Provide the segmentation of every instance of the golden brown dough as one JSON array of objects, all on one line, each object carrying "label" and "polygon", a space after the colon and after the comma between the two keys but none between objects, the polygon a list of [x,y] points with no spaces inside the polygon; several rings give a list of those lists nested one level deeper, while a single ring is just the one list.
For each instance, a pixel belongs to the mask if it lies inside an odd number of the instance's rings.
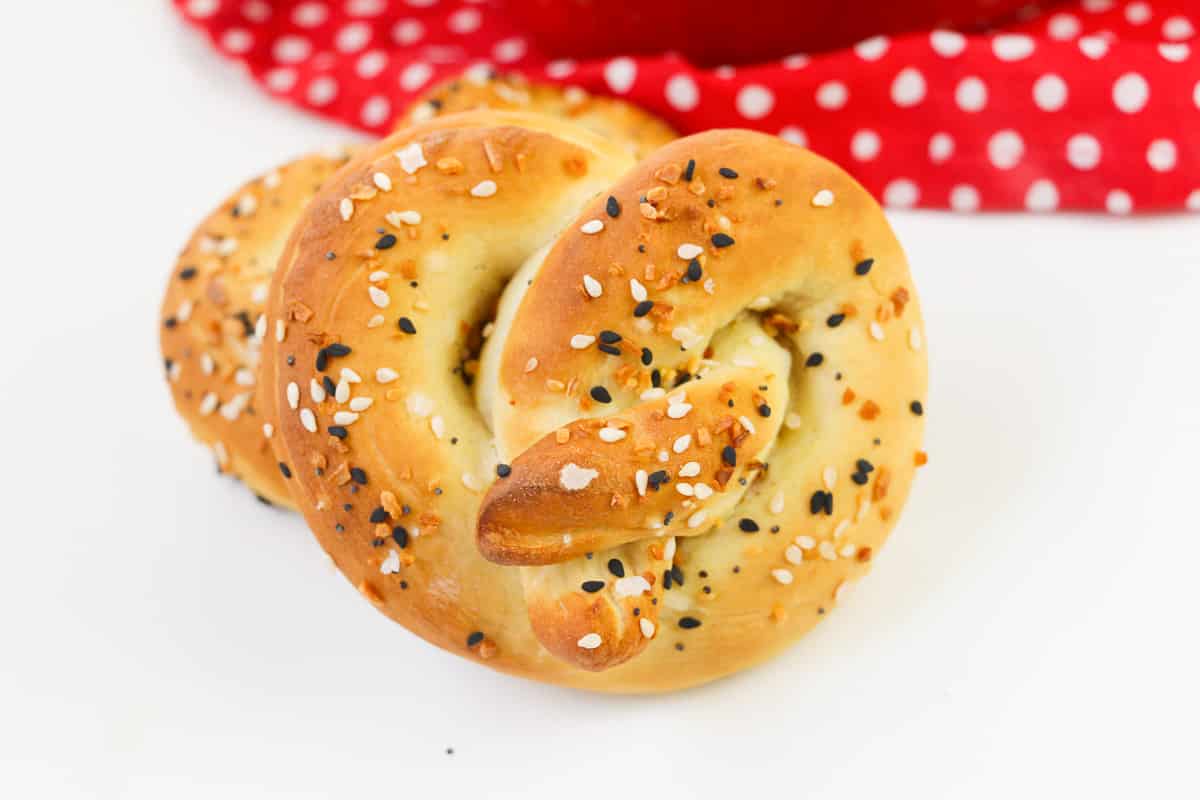
[{"label": "golden brown dough", "polygon": [[579,87],[561,88],[553,85],[532,83],[516,73],[500,74],[488,68],[473,68],[459,77],[433,87],[412,104],[407,114],[399,121],[398,129],[445,114],[484,109],[530,111],[570,120],[591,131],[626,146],[635,158],[642,158],[675,138],[677,133],[662,120],[632,104],[612,98],[592,95]]},{"label": "golden brown dough", "polygon": [[256,402],[258,358],[261,338],[274,333],[261,327],[271,274],[290,229],[302,210],[324,181],[349,159],[348,149],[332,153],[309,155],[282,166],[240,187],[199,225],[175,263],[162,304],[160,341],[170,388],[176,407],[196,439],[212,448],[220,470],[242,479],[260,498],[277,505],[293,507],[284,476],[289,468],[276,460],[267,441],[274,427]]},{"label": "golden brown dough", "polygon": [[[676,141],[637,165],[619,146],[569,123],[542,116],[492,111],[447,116],[398,131],[359,156],[322,189],[293,231],[272,284],[267,327],[283,323],[285,336],[265,341],[262,369],[265,413],[281,412],[274,447],[294,468],[293,495],[316,537],[351,583],[385,614],[441,647],[509,673],[589,689],[629,692],[663,691],[698,684],[760,662],[795,640],[830,611],[842,586],[864,574],[898,516],[919,463],[926,372],[920,312],[904,256],[878,206],[863,189],[835,165],[780,139],[746,131],[713,131]],[[297,389],[328,378],[337,387],[317,402]],[[474,342],[481,327],[489,332],[476,365]]]}]

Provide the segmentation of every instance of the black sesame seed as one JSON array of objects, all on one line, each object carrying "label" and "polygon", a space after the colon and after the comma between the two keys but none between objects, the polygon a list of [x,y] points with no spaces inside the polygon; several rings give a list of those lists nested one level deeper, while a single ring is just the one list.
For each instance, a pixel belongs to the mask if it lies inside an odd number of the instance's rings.
[{"label": "black sesame seed", "polygon": [[335,251],[328,251],[325,255],[326,260],[330,261],[335,260],[336,256]]},{"label": "black sesame seed", "polygon": [[663,574],[663,586],[664,590],[670,590],[672,587],[672,574],[670,570],[665,570]]},{"label": "black sesame seed", "polygon": [[760,416],[765,418],[770,417],[771,413],[771,409],[769,405],[764,403],[758,406],[757,410]]},{"label": "black sesame seed", "polygon": [[507,464],[502,463],[496,465],[496,472],[499,478],[506,478],[511,474],[512,470],[511,466]]},{"label": "black sesame seed", "polygon": [[414,324],[409,317],[401,316],[398,321],[398,327],[403,332],[411,335],[416,334],[416,329]]},{"label": "black sesame seed", "polygon": [[619,202],[615,197],[610,195],[607,200],[606,205],[606,212],[611,218],[615,218],[619,217],[621,209]]},{"label": "black sesame seed", "polygon": [[744,532],[749,533],[754,533],[760,530],[759,526],[753,519],[747,518],[743,518],[739,520],[739,529]]},{"label": "black sesame seed", "polygon": [[402,526],[397,526],[392,529],[392,537],[398,547],[402,549],[406,548],[408,543],[409,537],[407,530]]},{"label": "black sesame seed", "polygon": [[694,159],[689,159],[689,160],[683,173],[683,179],[689,183],[693,180],[696,163]]},{"label": "black sesame seed", "polygon": [[348,345],[337,343],[327,346],[325,349],[330,357],[342,357],[348,355],[353,351]]},{"label": "black sesame seed", "polygon": [[651,377],[652,385],[655,389],[661,387],[662,380],[661,377],[661,371],[657,368],[651,371]]},{"label": "black sesame seed", "polygon": [[197,269],[194,267],[186,267],[180,271],[179,276],[180,279],[185,281],[193,279],[197,273]]},{"label": "black sesame seed", "polygon": [[286,358],[286,362],[288,366],[295,366],[295,358],[294,354],[289,354]]},{"label": "black sesame seed", "polygon": [[367,485],[367,476],[364,470],[360,468],[355,467],[350,469],[350,474],[353,481],[358,484],[363,485]]},{"label": "black sesame seed", "polygon": [[707,206],[710,208],[714,208],[716,205],[715,199],[709,198],[706,202]]},{"label": "black sesame seed", "polygon": [[913,414],[919,416],[923,415],[923,404],[919,401],[913,401],[910,405],[910,409]]},{"label": "black sesame seed", "polygon": [[654,305],[653,301],[645,300],[640,302],[636,305],[633,313],[635,317],[643,317],[650,312]]},{"label": "black sesame seed", "polygon": [[856,263],[854,270],[856,275],[860,276],[864,276],[869,273],[873,265],[874,261],[872,257]]},{"label": "black sesame seed", "polygon": [[864,485],[868,482],[869,478],[865,473],[859,472],[851,473],[851,480],[857,485]]},{"label": "black sesame seed", "polygon": [[615,344],[621,341],[622,339],[621,335],[611,330],[604,330],[599,333],[599,338],[601,342],[608,344]]},{"label": "black sesame seed", "polygon": [[326,393],[330,396],[336,395],[336,387],[332,380],[329,376],[323,376],[322,381],[322,385]]},{"label": "black sesame seed", "polygon": [[734,170],[730,168],[726,167],[721,167],[718,171],[721,176],[727,178],[731,179],[735,179],[738,177],[738,173]]},{"label": "black sesame seed", "polygon": [[622,578],[625,577],[625,571],[624,566],[620,559],[612,558],[607,563],[607,567],[611,574],[618,578]]},{"label": "black sesame seed", "polygon": [[670,570],[671,577],[673,578],[674,582],[680,586],[684,586],[684,575],[681,568],[677,565],[673,565]]},{"label": "black sesame seed", "polygon": [[639,253],[644,253],[646,252],[646,248],[645,244],[639,244],[637,249]]},{"label": "black sesame seed", "polygon": [[612,397],[608,390],[602,386],[593,386],[590,391],[590,396],[597,402],[606,404],[612,402]]},{"label": "black sesame seed", "polygon": [[377,507],[370,513],[369,521],[376,524],[385,522],[388,520],[389,516],[388,512],[382,507]]},{"label": "black sesame seed", "polygon": [[327,428],[328,433],[333,436],[340,439],[345,439],[349,433],[345,426],[334,425]]},{"label": "black sesame seed", "polygon": [[620,356],[621,352],[620,348],[614,345],[599,343],[597,346],[600,351],[613,356]]},{"label": "black sesame seed", "polygon": [[856,462],[856,466],[859,472],[868,473],[874,470],[873,464],[865,459],[858,459]]},{"label": "black sesame seed", "polygon": [[736,466],[737,460],[736,450],[730,445],[726,445],[722,451],[722,461],[727,465],[731,467]]},{"label": "black sesame seed", "polygon": [[831,516],[833,512],[833,498],[832,493],[821,490],[815,491],[810,499],[810,513],[814,515],[824,513]]},{"label": "black sesame seed", "polygon": [[663,523],[664,527],[670,525],[673,520],[675,515],[675,511],[669,511],[664,517]]},{"label": "black sesame seed", "polygon": [[653,360],[653,353],[649,348],[643,347],[641,351],[641,361],[643,365],[649,366]]},{"label": "black sesame seed", "polygon": [[[468,635],[466,642],[468,647],[473,647],[483,641],[485,635],[480,631],[474,631]],[[446,753],[452,754],[454,749],[448,748]]]},{"label": "black sesame seed", "polygon": [[686,616],[679,619],[679,627],[685,629],[692,629],[700,627],[701,623],[698,619],[688,616]]},{"label": "black sesame seed", "polygon": [[656,491],[659,489],[660,485],[669,481],[669,474],[664,470],[656,470],[648,475],[647,480],[649,487]]},{"label": "black sesame seed", "polygon": [[723,233],[716,233],[711,237],[711,241],[714,246],[718,248],[723,248],[733,245],[735,242],[733,238],[727,234]]},{"label": "black sesame seed", "polygon": [[688,281],[693,282],[699,281],[702,275],[702,269],[698,260],[699,259],[692,259],[689,263],[686,273],[686,277]]},{"label": "black sesame seed", "polygon": [[835,313],[827,318],[827,325],[832,328],[837,327],[845,320],[845,313]]},{"label": "black sesame seed", "polygon": [[321,349],[317,354],[315,361],[315,367],[317,371],[321,372],[325,371],[328,365],[328,355],[326,349]]},{"label": "black sesame seed", "polygon": [[168,329],[172,329],[176,327],[177,323],[177,319],[173,316],[164,319],[164,326]]},{"label": "black sesame seed", "polygon": [[290,469],[287,464],[283,462],[279,462],[279,468],[284,478],[290,479],[292,477],[292,473]]},{"label": "black sesame seed", "polygon": [[805,363],[807,367],[815,367],[821,365],[824,360],[823,354],[815,351],[808,356]]},{"label": "black sesame seed", "polygon": [[588,593],[595,593],[601,591],[606,585],[604,581],[600,580],[590,580],[582,583],[581,586],[582,590]]},{"label": "black sesame seed", "polygon": [[375,248],[379,250],[384,250],[392,248],[397,243],[397,239],[395,235],[389,233],[382,236],[375,244]]}]

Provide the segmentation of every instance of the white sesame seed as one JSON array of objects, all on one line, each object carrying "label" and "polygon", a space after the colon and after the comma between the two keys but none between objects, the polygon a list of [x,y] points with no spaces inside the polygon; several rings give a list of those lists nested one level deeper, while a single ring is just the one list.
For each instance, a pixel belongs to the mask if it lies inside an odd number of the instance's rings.
[{"label": "white sesame seed", "polygon": [[219,402],[218,396],[212,392],[208,392],[203,397],[199,406],[199,413],[203,416],[208,416],[216,409]]},{"label": "white sesame seed", "polygon": [[630,286],[631,294],[634,300],[639,303],[645,301],[648,296],[647,290],[643,284],[635,278],[630,278]]},{"label": "white sesame seed", "polygon": [[264,175],[263,182],[264,187],[268,189],[273,189],[279,187],[281,180],[281,174],[276,170]]},{"label": "white sesame seed", "polygon": [[799,546],[792,544],[785,549],[784,554],[785,559],[790,563],[794,565],[799,565],[803,563],[803,551]]},{"label": "white sesame seed", "polygon": [[248,404],[251,396],[249,393],[243,393],[234,396],[230,401],[222,405],[220,412],[225,419],[232,422],[236,420]]},{"label": "white sesame seed", "polygon": [[348,367],[341,367],[340,374],[341,378],[352,384],[361,382],[362,378],[352,369]]},{"label": "white sesame seed", "polygon": [[707,512],[703,509],[696,512],[689,517],[687,524],[690,529],[694,529],[699,527],[707,521]]},{"label": "white sesame seed", "polygon": [[850,524],[850,520],[844,518],[836,527],[834,531],[834,538],[840,538],[846,531]]},{"label": "white sesame seed", "polygon": [[398,552],[394,549],[390,549],[388,557],[380,564],[380,572],[385,575],[394,574],[400,572],[400,561]]},{"label": "white sesame seed", "polygon": [[715,290],[715,282],[713,278],[709,277],[704,280],[702,287],[707,294],[713,295]]},{"label": "white sesame seed", "polygon": [[813,537],[805,535],[798,535],[794,540],[797,546],[798,546],[803,550],[812,550],[816,545],[815,539]]},{"label": "white sesame seed", "polygon": [[691,484],[684,482],[675,482],[675,488],[678,493],[686,497],[690,497],[694,496],[694,490]]},{"label": "white sesame seed", "polygon": [[427,165],[420,142],[413,142],[395,153],[400,162],[402,169],[409,175],[415,174],[420,168]]},{"label": "white sesame seed", "polygon": [[670,537],[664,545],[664,551],[663,560],[669,563],[673,561],[677,545],[675,537]]},{"label": "white sesame seed", "polygon": [[536,357],[532,357],[527,360],[524,369],[524,373],[529,373],[533,371],[537,368],[539,362]]},{"label": "white sesame seed", "polygon": [[213,451],[219,466],[223,468],[228,465],[229,461],[228,452],[223,442],[216,442],[213,446]]},{"label": "white sesame seed", "polygon": [[216,247],[218,255],[225,256],[229,256],[238,250],[238,241],[232,237],[227,237],[220,240]]},{"label": "white sesame seed", "polygon": [[645,617],[641,617],[639,621],[639,627],[644,638],[651,638],[655,635],[656,626],[652,621]]},{"label": "white sesame seed", "polygon": [[660,387],[652,387],[642,392],[639,399],[648,400],[659,399],[665,396],[666,393],[664,388]]},{"label": "white sesame seed", "polygon": [[690,349],[700,344],[703,340],[703,336],[687,326],[677,326],[672,331],[671,335],[674,340],[678,341],[685,350]]},{"label": "white sesame seed", "polygon": [[771,569],[771,575],[776,581],[782,585],[790,585],[793,581],[793,575],[791,571],[783,568]]},{"label": "white sesame seed", "polygon": [[489,179],[476,184],[469,192],[473,197],[482,198],[489,198],[496,194],[497,190],[497,184],[493,181]]},{"label": "white sesame seed", "polygon": [[682,466],[677,473],[679,477],[697,477],[700,473],[701,467],[698,461],[689,461]]},{"label": "white sesame seed", "polygon": [[424,417],[428,416],[432,413],[434,404],[432,399],[422,393],[414,392],[407,397],[406,401],[406,405],[409,411],[415,415],[420,417]]},{"label": "white sesame seed", "polygon": [[914,351],[919,351],[922,346],[922,337],[919,329],[914,327],[910,329],[908,339],[909,347]]},{"label": "white sesame seed", "polygon": [[568,463],[561,468],[559,475],[559,483],[566,491],[578,491],[587,487],[599,474],[598,470],[584,468],[572,463]]},{"label": "white sesame seed", "polygon": [[265,337],[267,329],[267,319],[265,314],[260,314],[256,321],[255,332],[255,337],[258,341],[262,341]]},{"label": "white sesame seed", "polygon": [[468,489],[472,491],[477,491],[481,488],[478,480],[473,473],[464,472],[461,477],[462,484]]},{"label": "white sesame seed", "polygon": [[745,415],[739,416],[739,421],[744,428],[749,431],[751,435],[756,435],[756,428],[753,422]]},{"label": "white sesame seed", "polygon": [[670,460],[670,455],[666,449],[659,451],[657,458],[660,463],[666,463]]},{"label": "white sesame seed", "polygon": [[411,210],[389,212],[384,216],[388,223],[398,228],[402,225],[416,226],[422,222],[422,215],[417,211]]},{"label": "white sesame seed", "polygon": [[701,482],[696,482],[694,486],[695,497],[699,500],[703,501],[711,497],[714,491],[712,488],[705,483]]},{"label": "white sesame seed", "polygon": [[194,302],[190,299],[186,299],[179,306],[176,313],[177,320],[180,322],[186,322],[189,320],[194,308]]},{"label": "white sesame seed", "polygon": [[822,558],[826,560],[832,561],[836,560],[837,556],[835,549],[832,543],[828,541],[822,541],[818,547],[818,551]]},{"label": "white sesame seed", "polygon": [[648,473],[644,470],[640,469],[635,472],[635,484],[638,495],[645,497],[648,485]]},{"label": "white sesame seed", "polygon": [[177,361],[173,361],[168,369],[168,379],[173,382],[177,382],[181,376],[182,372],[182,364]]},{"label": "white sesame seed", "polygon": [[677,255],[681,260],[689,261],[697,257],[703,253],[703,247],[690,243],[683,243],[677,249]]},{"label": "white sesame seed", "polygon": [[378,270],[371,273],[368,277],[369,282],[375,283],[376,282],[380,282],[388,279],[391,275],[386,271],[382,270]]},{"label": "white sesame seed", "polygon": [[673,451],[677,454],[680,454],[684,452],[690,447],[691,441],[691,434],[685,434],[676,438],[672,446]]},{"label": "white sesame seed", "polygon": [[275,327],[275,337],[277,342],[283,342],[286,337],[286,325],[285,321],[281,319],[282,320],[277,320]]},{"label": "white sesame seed", "polygon": [[359,417],[359,413],[348,411],[337,411],[334,415],[334,420],[335,424],[344,426],[353,424]]},{"label": "white sesame seed", "polygon": [[439,439],[443,438],[445,431],[444,419],[439,415],[435,415],[430,420],[430,427],[435,437]]},{"label": "white sesame seed", "polygon": [[390,303],[390,297],[388,293],[373,285],[368,287],[369,294],[372,301],[378,308],[387,308]]},{"label": "white sesame seed", "polygon": [[584,334],[576,334],[571,337],[570,344],[571,348],[581,350],[590,347],[591,344],[595,342],[595,336]]},{"label": "white sesame seed", "polygon": [[299,400],[300,392],[298,384],[294,382],[290,382],[286,388],[286,396],[289,407],[293,410],[297,409]]},{"label": "white sesame seed", "polygon": [[613,585],[614,594],[617,599],[642,595],[652,589],[650,584],[642,575],[632,575],[616,580]]},{"label": "white sesame seed", "polygon": [[347,402],[350,398],[351,390],[349,381],[343,376],[339,381],[335,389],[335,399],[338,403],[343,404]]},{"label": "white sesame seed", "polygon": [[274,431],[274,426],[270,423],[264,423],[262,427],[263,433],[265,438],[269,439],[273,437]]},{"label": "white sesame seed", "polygon": [[734,366],[746,368],[753,368],[757,366],[757,361],[752,358],[739,354],[733,358],[732,362]]},{"label": "white sesame seed", "polygon": [[822,473],[822,478],[824,486],[828,491],[833,489],[837,479],[837,469],[831,465],[825,467]]},{"label": "white sesame seed", "polygon": [[376,172],[373,176],[373,181],[376,187],[386,193],[392,189],[392,182],[390,178],[386,173],[380,172]]},{"label": "white sesame seed", "polygon": [[687,413],[694,407],[690,404],[680,402],[682,403],[672,403],[668,405],[667,412],[667,416],[672,419],[679,419],[687,415]]},{"label": "white sesame seed", "polygon": [[365,410],[373,404],[373,399],[369,397],[356,397],[350,400],[349,406],[352,411],[360,412]]},{"label": "white sesame seed", "polygon": [[583,282],[586,293],[593,298],[599,298],[603,292],[602,284],[590,275],[586,274],[583,277]]},{"label": "white sesame seed", "polygon": [[376,370],[375,378],[377,382],[383,384],[389,383],[395,380],[399,377],[397,372],[394,369],[386,367],[381,367]]},{"label": "white sesame seed", "polygon": [[861,522],[866,516],[870,507],[870,499],[865,497],[860,499],[858,508],[855,515],[855,522]]},{"label": "white sesame seed", "polygon": [[785,496],[783,490],[780,488],[772,498],[769,505],[769,510],[775,514],[779,514],[783,512],[785,503]]},{"label": "white sesame seed", "polygon": [[839,555],[844,558],[849,558],[855,555],[857,551],[857,546],[851,543],[847,543],[842,546],[839,551]]},{"label": "white sesame seed", "polygon": [[320,403],[324,401],[326,397],[326,393],[321,383],[314,378],[310,380],[310,395],[314,403]]},{"label": "white sesame seed", "polygon": [[367,321],[367,328],[371,329],[379,327],[383,325],[385,321],[383,314],[375,314]]},{"label": "white sesame seed", "polygon": [[877,341],[884,341],[885,336],[883,327],[876,321],[872,321],[869,326],[869,333],[872,338]]},{"label": "white sesame seed", "polygon": [[585,635],[578,640],[577,645],[581,648],[588,650],[593,650],[599,648],[602,643],[602,637],[597,633],[592,632]]},{"label": "white sesame seed", "polygon": [[310,432],[313,433],[317,432],[317,422],[314,414],[309,408],[302,408],[299,413],[299,418],[303,427]]},{"label": "white sesame seed", "polygon": [[834,201],[834,195],[832,191],[828,189],[821,189],[812,198],[812,205],[816,207],[829,207],[833,205]]},{"label": "white sesame seed", "polygon": [[580,227],[580,231],[585,234],[595,234],[601,232],[604,228],[604,224],[602,220],[598,219],[592,219],[585,223]]},{"label": "white sesame seed", "polygon": [[212,357],[209,353],[206,352],[201,355],[201,368],[204,375],[212,375],[215,369],[215,363]]},{"label": "white sesame seed", "polygon": [[353,215],[354,209],[354,203],[352,199],[347,197],[341,199],[339,206],[340,215],[344,221],[349,221]]},{"label": "white sesame seed", "polygon": [[242,367],[237,370],[234,375],[235,383],[240,386],[253,386],[256,382],[255,374],[250,368]]},{"label": "white sesame seed", "polygon": [[789,429],[795,429],[800,427],[802,423],[802,419],[799,414],[793,413],[789,413],[785,418],[784,424]]},{"label": "white sesame seed", "polygon": [[605,427],[598,430],[598,435],[601,440],[608,443],[613,443],[626,438],[626,432],[618,428],[609,427]]}]

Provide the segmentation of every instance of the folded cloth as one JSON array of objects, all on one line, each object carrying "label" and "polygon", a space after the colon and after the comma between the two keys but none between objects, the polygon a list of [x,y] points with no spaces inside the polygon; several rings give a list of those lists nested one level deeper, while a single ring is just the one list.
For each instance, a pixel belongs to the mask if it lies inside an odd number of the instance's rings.
[{"label": "folded cloth", "polygon": [[[1029,6],[991,31],[922,30],[869,37],[848,48],[710,68],[704,52],[595,55],[584,58],[550,57],[540,42],[555,41],[554,26],[570,26],[571,14],[549,14],[535,30],[519,23],[528,19],[528,0],[465,2],[450,0],[173,0],[186,19],[204,31],[219,51],[241,63],[274,96],[373,133],[384,133],[410,100],[435,82],[470,69],[493,67],[522,74],[531,80],[570,85],[636,102],[686,133],[714,127],[751,127],[804,144],[844,165],[888,206],[988,210],[1155,212],[1200,209],[1200,0],[1077,0],[1044,10]],[[694,0],[687,5],[699,14],[731,4]],[[681,32],[665,29],[660,41],[678,41]],[[630,40],[614,25],[614,47]],[[602,41],[589,44],[588,53],[607,52]],[[797,32],[797,41],[812,41],[811,32]],[[755,52],[743,41],[736,54]],[[768,46],[778,48],[776,30]],[[685,0],[658,0],[676,6]]]}]

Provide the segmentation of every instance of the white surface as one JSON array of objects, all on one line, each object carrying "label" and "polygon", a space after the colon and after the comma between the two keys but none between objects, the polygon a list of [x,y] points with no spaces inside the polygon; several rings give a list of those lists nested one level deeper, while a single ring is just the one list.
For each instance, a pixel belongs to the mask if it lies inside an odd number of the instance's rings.
[{"label": "white surface", "polygon": [[297,518],[264,507],[214,469],[172,413],[156,348],[157,302],[176,250],[197,219],[244,177],[292,154],[339,139],[340,131],[267,101],[172,20],[162,3],[22,3],[23,20],[0,54],[10,84],[6,136],[2,389],[5,524],[0,569],[0,797],[211,798],[267,797],[600,797],[618,792],[677,797],[1196,797],[1198,515],[1200,220],[894,215],[913,262],[928,323],[932,384],[927,404],[930,463],[873,575],[814,634],[772,664],[707,688],[660,698],[624,699],[582,694],[510,679],[433,649],[373,612],[331,568]]}]

